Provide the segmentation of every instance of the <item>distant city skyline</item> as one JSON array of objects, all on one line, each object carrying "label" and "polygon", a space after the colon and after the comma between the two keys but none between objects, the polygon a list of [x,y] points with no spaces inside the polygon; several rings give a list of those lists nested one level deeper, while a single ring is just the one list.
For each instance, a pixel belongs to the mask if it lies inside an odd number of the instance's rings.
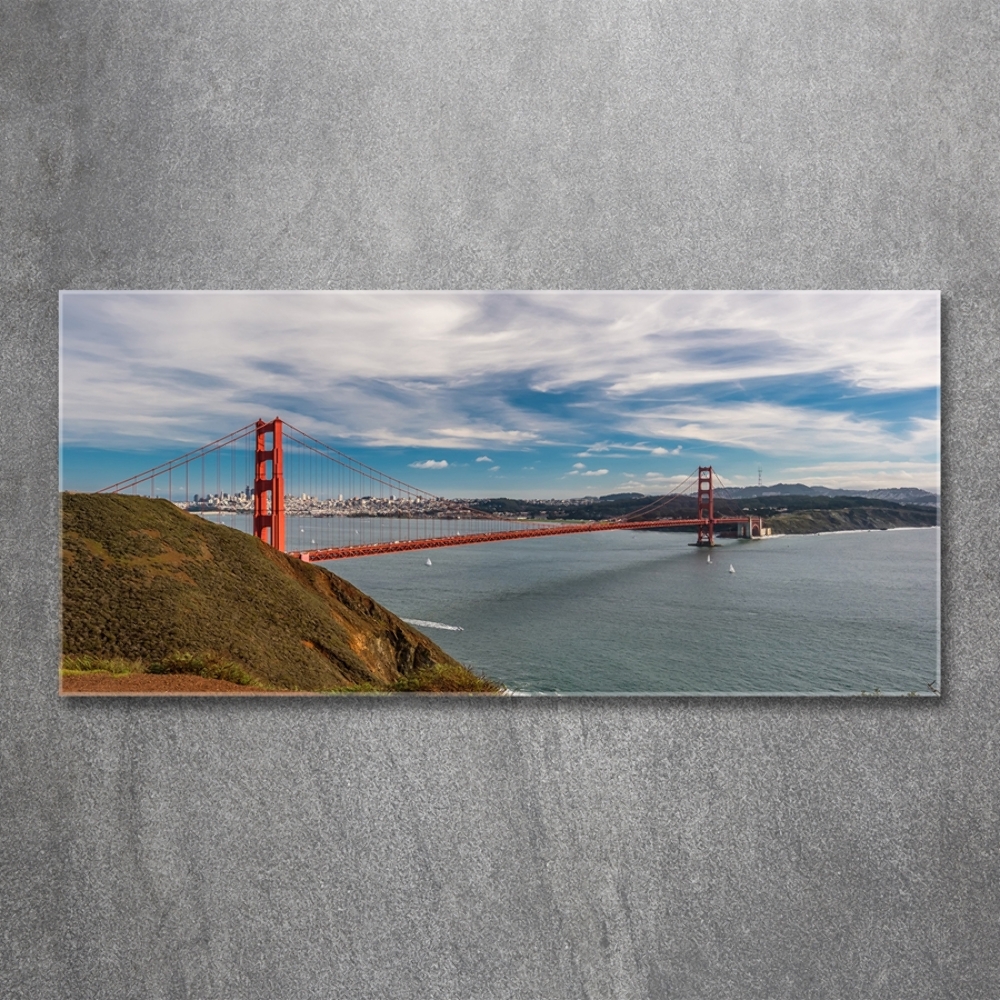
[{"label": "distant city skyline", "polygon": [[938,292],[74,292],[61,293],[62,488],[95,490],[253,421],[277,415],[375,468],[440,496],[563,498],[624,492],[669,493],[698,466],[712,464],[730,486],[778,482],[860,489],[911,487],[939,492],[940,305]]}]

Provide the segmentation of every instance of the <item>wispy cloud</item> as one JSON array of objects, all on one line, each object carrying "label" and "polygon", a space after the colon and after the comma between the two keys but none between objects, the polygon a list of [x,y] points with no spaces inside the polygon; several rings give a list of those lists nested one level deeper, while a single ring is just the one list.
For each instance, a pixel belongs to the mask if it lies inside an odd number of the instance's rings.
[{"label": "wispy cloud", "polygon": [[682,444],[670,449],[660,446],[652,446],[645,442],[639,442],[630,444],[619,442],[599,442],[589,446],[585,451],[577,453],[575,457],[627,458],[631,452],[647,453],[654,456],[666,456],[679,454],[682,450]]},{"label": "wispy cloud", "polygon": [[433,429],[432,433],[461,446],[488,440],[509,445],[519,445],[536,440],[539,435],[534,431],[507,429],[482,425],[476,426],[450,427]]},{"label": "wispy cloud", "polygon": [[629,473],[615,484],[614,490],[621,492],[637,492],[649,494],[667,494],[676,492],[683,487],[694,489],[696,485],[695,479],[689,475],[666,475],[656,472],[649,472],[640,477]]},{"label": "wispy cloud", "polygon": [[64,443],[105,447],[202,443],[254,419],[279,415],[317,437],[351,448],[440,450],[478,454],[474,462],[495,465],[509,452],[551,453],[538,475],[558,476],[567,458],[617,460],[649,456],[668,474],[678,456],[694,464],[721,448],[775,468],[817,460],[868,462],[881,457],[933,467],[938,452],[939,298],[936,292],[614,292],[62,293],[62,431]]},{"label": "wispy cloud", "polygon": [[786,467],[780,470],[782,481],[818,483],[838,488],[866,488],[870,489],[912,486],[935,491],[940,489],[938,462],[873,460],[866,461],[822,462]]},{"label": "wispy cloud", "polygon": [[835,412],[763,402],[743,402],[713,406],[667,406],[633,417],[631,429],[640,434],[714,442],[760,452],[781,451],[787,454],[802,454],[819,450],[838,453],[867,449],[900,451],[933,443],[937,420],[922,420],[916,423],[912,432],[901,435],[892,431],[885,422],[870,418],[859,417],[849,411]]},{"label": "wispy cloud", "polygon": [[436,470],[448,468],[449,464],[447,460],[426,460],[424,461],[409,463],[410,468],[429,470]]}]

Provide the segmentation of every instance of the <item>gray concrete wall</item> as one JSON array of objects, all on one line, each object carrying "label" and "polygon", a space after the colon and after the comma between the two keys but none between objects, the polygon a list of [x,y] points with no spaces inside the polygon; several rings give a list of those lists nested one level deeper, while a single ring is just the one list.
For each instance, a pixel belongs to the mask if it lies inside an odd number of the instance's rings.
[{"label": "gray concrete wall", "polygon": [[[0,32],[2,151],[0,563],[0,996],[14,998],[710,998],[993,997],[1000,988],[1000,801],[998,721],[998,336],[1000,18],[994,5],[974,2],[548,2],[499,4],[420,0],[384,4],[56,0],[5,5]],[[56,697],[59,605],[57,291],[62,288],[932,288],[944,292],[943,699],[928,701],[753,700],[255,701],[63,700]]]}]

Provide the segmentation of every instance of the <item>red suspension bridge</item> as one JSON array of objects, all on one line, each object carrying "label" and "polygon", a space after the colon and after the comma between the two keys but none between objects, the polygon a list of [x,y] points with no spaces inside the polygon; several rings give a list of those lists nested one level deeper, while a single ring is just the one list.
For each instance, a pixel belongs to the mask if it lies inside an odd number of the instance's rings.
[{"label": "red suspension bridge", "polygon": [[697,529],[697,546],[714,546],[718,528],[744,538],[757,538],[769,533],[759,516],[716,510],[716,474],[711,466],[698,468],[671,496],[659,497],[624,517],[583,523],[563,523],[541,527],[524,517],[510,517],[477,509],[471,502],[438,497],[364,464],[277,418],[250,424],[176,458],[98,491],[102,493],[148,493],[152,497],[164,497],[182,508],[248,530],[267,544],[309,562],[489,542],[614,530]]}]

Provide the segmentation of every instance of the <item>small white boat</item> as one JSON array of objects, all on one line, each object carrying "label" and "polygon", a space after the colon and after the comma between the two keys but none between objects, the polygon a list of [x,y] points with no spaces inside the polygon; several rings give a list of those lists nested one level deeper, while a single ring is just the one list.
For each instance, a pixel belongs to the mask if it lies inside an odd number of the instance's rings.
[{"label": "small white boat", "polygon": [[429,558],[427,558],[426,561],[426,565],[428,566],[432,566],[432,560]]},{"label": "small white boat", "polygon": [[736,572],[732,564],[730,564],[729,569],[729,573],[733,574]]},{"label": "small white boat", "polygon": [[707,562],[710,563],[712,562],[711,557],[709,554],[707,557]]}]

